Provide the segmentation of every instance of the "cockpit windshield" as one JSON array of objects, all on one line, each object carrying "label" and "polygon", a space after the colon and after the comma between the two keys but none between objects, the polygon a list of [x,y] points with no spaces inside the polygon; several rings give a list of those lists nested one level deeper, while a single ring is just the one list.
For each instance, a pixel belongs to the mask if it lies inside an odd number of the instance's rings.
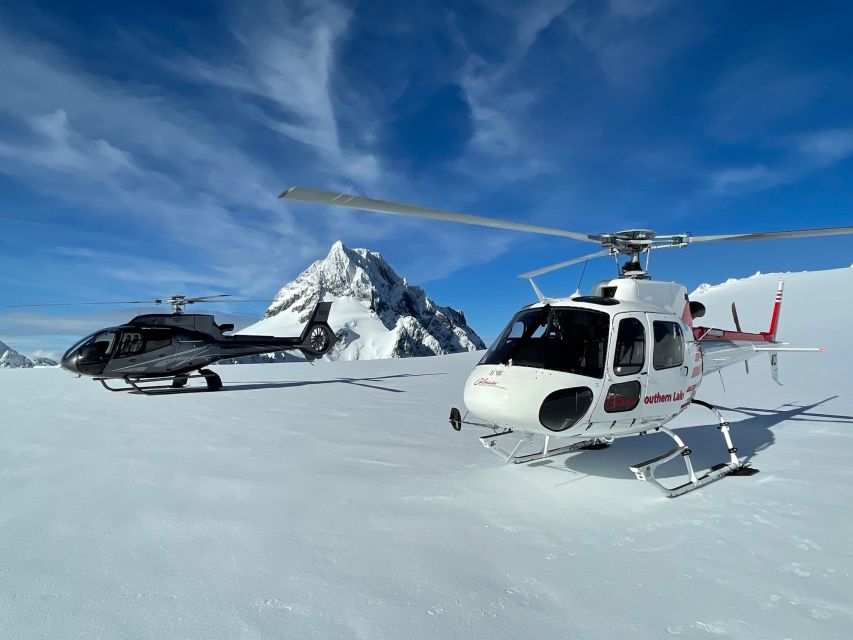
[{"label": "cockpit windshield", "polygon": [[561,307],[554,308],[547,306],[524,310],[517,314],[482,359],[480,364],[507,364],[566,372],[596,378],[603,378],[610,321],[608,313],[586,309]]},{"label": "cockpit windshield", "polygon": [[115,336],[115,332],[111,330],[106,330],[93,334],[81,339],[66,351],[62,359],[70,357],[83,346],[94,345],[98,346],[99,356],[108,355],[111,350]]}]

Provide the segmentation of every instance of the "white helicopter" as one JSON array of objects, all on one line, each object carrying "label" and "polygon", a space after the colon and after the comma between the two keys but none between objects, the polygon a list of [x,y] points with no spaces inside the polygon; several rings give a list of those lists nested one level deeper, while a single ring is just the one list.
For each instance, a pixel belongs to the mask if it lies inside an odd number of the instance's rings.
[{"label": "white helicopter", "polygon": [[[519,275],[530,280],[539,301],[518,311],[469,376],[464,389],[465,416],[456,408],[451,409],[450,424],[458,432],[464,424],[491,430],[479,440],[509,462],[523,463],[581,449],[604,448],[617,438],[659,431],[671,436],[676,446],[668,452],[629,467],[639,480],[652,482],[668,497],[676,497],[727,475],[751,475],[759,471],[738,458],[730,433],[730,425],[715,407],[695,397],[703,377],[730,365],[746,361],[763,353],[769,354],[772,378],[779,384],[778,357],[779,352],[813,352],[823,348],[794,348],[776,340],[784,284],[780,281],[767,332],[743,333],[733,304],[735,331],[693,325],[706,311],[701,303],[689,300],[683,284],[649,280],[648,267],[651,250],[684,247],[693,243],[729,240],[762,240],[833,235],[853,233],[853,227],[702,236],[687,233],[661,236],[647,229],[592,235],[295,186],[279,196],[290,200],[565,237],[602,245],[600,251]],[[688,445],[666,425],[693,403],[714,412],[730,458],[698,475],[692,466]],[[546,298],[532,279],[536,276],[597,257],[628,255],[616,279],[596,283],[590,295]],[[666,488],[654,475],[657,467],[679,456],[685,461],[688,481],[679,486]],[[536,436],[545,436],[541,451],[521,456],[522,446],[531,445]],[[509,452],[499,444],[512,433],[522,436]],[[551,446],[558,439],[572,439],[570,445]],[[641,254],[647,255],[645,269],[640,262]]]}]

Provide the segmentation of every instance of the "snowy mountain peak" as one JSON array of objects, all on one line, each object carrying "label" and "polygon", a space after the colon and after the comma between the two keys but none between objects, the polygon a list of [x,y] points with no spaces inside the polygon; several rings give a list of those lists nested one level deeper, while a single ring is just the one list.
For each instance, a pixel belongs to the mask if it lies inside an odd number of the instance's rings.
[{"label": "snowy mountain peak", "polygon": [[55,360],[46,356],[32,355],[31,360],[35,367],[58,367],[60,363]]},{"label": "snowy mountain peak", "polygon": [[36,365],[28,358],[19,353],[1,341],[0,342],[0,368],[31,368]]},{"label": "snowy mountain peak", "polygon": [[334,243],[326,257],[313,263],[294,280],[279,291],[266,313],[263,320],[241,332],[248,334],[272,333],[279,335],[298,333],[298,327],[305,323],[319,300],[333,301],[330,322],[340,340],[330,355],[331,359],[363,359],[434,355],[481,349],[486,345],[467,324],[463,313],[452,308],[437,306],[420,287],[411,285],[392,268],[379,253],[363,249],[349,249],[340,241]]}]

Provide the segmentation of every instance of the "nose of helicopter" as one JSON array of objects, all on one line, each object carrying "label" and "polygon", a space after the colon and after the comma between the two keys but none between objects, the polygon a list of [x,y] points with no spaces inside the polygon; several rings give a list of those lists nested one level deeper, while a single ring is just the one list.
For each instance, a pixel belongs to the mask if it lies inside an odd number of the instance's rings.
[{"label": "nose of helicopter", "polygon": [[60,364],[61,368],[67,371],[76,375],[80,375],[76,362],[77,356],[77,351],[73,350],[66,353],[62,358]]},{"label": "nose of helicopter", "polygon": [[549,434],[568,430],[584,417],[599,395],[601,383],[588,377],[563,372],[526,367],[481,365],[474,369],[467,380],[464,391],[464,402],[467,409],[477,416],[502,426]]}]

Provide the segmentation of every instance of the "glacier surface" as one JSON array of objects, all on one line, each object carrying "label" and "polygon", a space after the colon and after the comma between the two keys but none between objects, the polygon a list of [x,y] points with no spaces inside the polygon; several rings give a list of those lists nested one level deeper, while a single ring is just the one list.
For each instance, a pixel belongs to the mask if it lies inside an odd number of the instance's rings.
[{"label": "glacier surface", "polygon": [[[634,479],[627,466],[671,447],[665,435],[619,440],[607,450],[581,452],[528,465],[503,465],[477,442],[476,432],[453,433],[446,422],[450,405],[460,406],[463,382],[479,353],[408,359],[221,367],[225,390],[154,397],[107,393],[98,384],[55,369],[0,370],[0,636],[7,638],[301,638],[570,638],[590,640],[724,637],[745,640],[851,637],[853,555],[849,505],[853,504],[853,400],[850,383],[853,269],[787,275],[779,337],[799,346],[826,346],[826,354],[781,354],[781,388],[772,382],[765,358],[753,359],[750,376],[736,367],[704,380],[698,397],[717,404],[731,421],[735,445],[762,471],[754,477],[730,477],[672,501]],[[709,310],[703,321],[731,328],[730,303],[736,300],[744,330],[766,329],[778,277],[772,274],[712,287],[699,296]],[[690,408],[675,423],[703,469],[726,455],[709,412]],[[664,478],[682,472],[675,466],[660,469]]]}]

